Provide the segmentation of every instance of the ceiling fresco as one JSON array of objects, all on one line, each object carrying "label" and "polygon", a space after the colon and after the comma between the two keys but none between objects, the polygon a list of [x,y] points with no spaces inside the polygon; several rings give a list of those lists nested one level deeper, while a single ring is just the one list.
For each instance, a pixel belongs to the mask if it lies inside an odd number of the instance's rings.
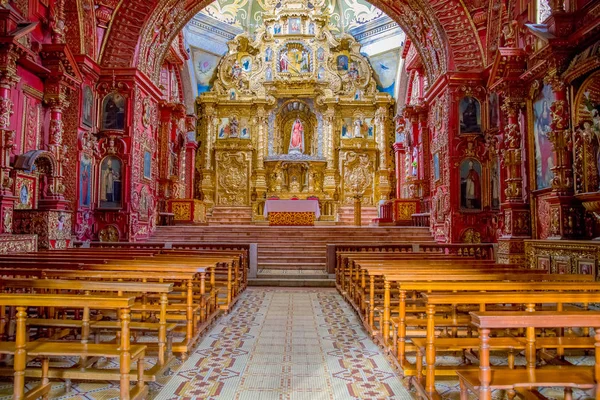
[{"label": "ceiling fresco", "polygon": [[[344,33],[374,21],[388,17],[376,7],[363,0],[325,0],[325,1],[310,3],[313,7],[318,8],[330,15],[330,30],[335,33]],[[240,29],[248,33],[252,34],[258,26],[262,25],[263,15],[272,9],[268,1],[262,0],[217,0],[206,7],[201,13]]]}]

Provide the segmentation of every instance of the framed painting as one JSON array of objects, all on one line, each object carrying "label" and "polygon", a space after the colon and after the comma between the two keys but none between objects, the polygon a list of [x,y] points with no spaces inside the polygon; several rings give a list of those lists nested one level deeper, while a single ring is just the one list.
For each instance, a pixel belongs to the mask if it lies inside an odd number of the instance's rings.
[{"label": "framed painting", "polygon": [[551,183],[554,176],[552,169],[556,161],[554,157],[553,146],[548,137],[548,135],[551,130],[550,126],[552,118],[550,106],[554,100],[554,96],[550,85],[543,85],[541,90],[533,103],[533,132],[534,140],[536,185],[536,189],[543,189],[551,187]]},{"label": "framed painting", "polygon": [[499,98],[497,93],[491,92],[488,98],[489,110],[489,118],[488,129],[499,129],[499,117],[500,113],[499,104]]},{"label": "framed painting", "polygon": [[93,185],[92,170],[92,161],[90,157],[84,154],[81,158],[80,162],[79,181],[79,203],[81,207],[91,207],[92,190]]},{"label": "framed painting", "polygon": [[82,123],[86,126],[91,127],[93,126],[94,104],[94,97],[93,93],[91,89],[88,85],[85,85],[83,89],[82,98]]},{"label": "framed painting", "polygon": [[550,267],[551,261],[550,256],[546,255],[539,255],[538,254],[537,259],[536,269],[545,271],[550,272]]},{"label": "framed painting", "polygon": [[299,18],[289,18],[289,22],[288,31],[289,34],[297,34],[301,33],[301,19]]},{"label": "framed painting", "polygon": [[124,130],[125,126],[125,97],[119,93],[109,93],[104,99],[102,103],[102,130]]},{"label": "framed painting", "polygon": [[18,210],[25,210],[37,208],[37,177],[33,175],[17,173],[15,179],[15,194],[17,198],[15,203],[14,208]]},{"label": "framed painting", "polygon": [[482,168],[481,164],[478,160],[471,158],[463,160],[460,165],[460,178],[461,210],[466,211],[481,211],[482,207],[481,186],[481,180]]},{"label": "framed painting", "polygon": [[341,138],[343,139],[347,139],[352,138],[352,118],[344,118],[342,121],[341,134]]},{"label": "framed painting", "polygon": [[339,55],[336,62],[338,71],[347,71],[348,69],[348,56],[344,55]]},{"label": "framed painting", "polygon": [[114,156],[108,156],[103,159],[100,168],[100,186],[99,207],[107,209],[117,209],[122,207],[122,161],[118,158]]},{"label": "framed painting", "polygon": [[433,156],[433,169],[434,181],[438,181],[440,178],[440,168],[439,157],[439,153],[435,152]]},{"label": "framed painting", "polygon": [[580,274],[586,275],[590,275],[594,276],[595,279],[596,275],[596,261],[593,259],[583,259],[583,258],[577,260],[577,272]]},{"label": "framed painting", "polygon": [[146,179],[151,179],[151,178],[152,156],[150,151],[146,150],[144,151],[143,166],[143,177]]},{"label": "framed painting", "polygon": [[501,198],[500,187],[500,166],[498,157],[494,157],[491,161],[490,165],[491,195],[491,205],[492,209],[496,210],[500,209]]},{"label": "framed painting", "polygon": [[554,264],[551,272],[557,274],[570,274],[571,272],[571,261],[570,257],[566,256],[556,256],[558,257],[553,257],[553,260]]},{"label": "framed painting", "polygon": [[473,97],[467,96],[462,98],[459,104],[460,132],[460,134],[478,134],[482,132],[481,123],[481,106],[479,101]]}]

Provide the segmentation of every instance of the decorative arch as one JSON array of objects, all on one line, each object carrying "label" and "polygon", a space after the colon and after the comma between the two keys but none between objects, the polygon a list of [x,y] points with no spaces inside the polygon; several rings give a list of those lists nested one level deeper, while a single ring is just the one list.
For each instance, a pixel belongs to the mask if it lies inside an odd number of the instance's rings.
[{"label": "decorative arch", "polygon": [[[399,24],[416,47],[423,61],[430,82],[434,82],[437,77],[451,69],[462,70],[476,70],[484,67],[484,53],[474,24],[468,11],[460,0],[412,0],[404,2],[391,2],[383,0],[368,0],[374,5],[378,7]],[[188,21],[213,0],[150,0],[146,1],[124,0],[115,13],[104,39],[98,63],[106,68],[129,67],[137,67],[148,75],[152,80],[157,81],[161,65],[173,40]]]}]

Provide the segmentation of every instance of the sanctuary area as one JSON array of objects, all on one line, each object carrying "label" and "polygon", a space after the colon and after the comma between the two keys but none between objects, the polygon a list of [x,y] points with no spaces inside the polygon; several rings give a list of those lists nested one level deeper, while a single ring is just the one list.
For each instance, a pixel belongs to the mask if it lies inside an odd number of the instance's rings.
[{"label": "sanctuary area", "polygon": [[0,399],[103,399],[328,400],[361,399],[600,399],[600,0],[0,0]]}]

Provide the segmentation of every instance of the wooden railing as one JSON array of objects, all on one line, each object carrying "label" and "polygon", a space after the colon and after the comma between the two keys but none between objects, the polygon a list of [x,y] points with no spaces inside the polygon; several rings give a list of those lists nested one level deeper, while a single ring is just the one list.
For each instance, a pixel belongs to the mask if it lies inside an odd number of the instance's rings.
[{"label": "wooden railing", "polygon": [[415,213],[417,214],[412,214],[413,226],[422,227],[429,227],[430,225],[430,213]]},{"label": "wooden railing", "polygon": [[328,244],[327,249],[326,267],[329,274],[335,273],[338,253],[347,252],[382,253],[416,253],[420,252],[427,253],[436,253],[469,257],[480,259],[484,259],[495,260],[494,245],[490,243],[488,244],[450,244],[428,243],[401,243],[397,244],[356,244],[352,245]]}]

